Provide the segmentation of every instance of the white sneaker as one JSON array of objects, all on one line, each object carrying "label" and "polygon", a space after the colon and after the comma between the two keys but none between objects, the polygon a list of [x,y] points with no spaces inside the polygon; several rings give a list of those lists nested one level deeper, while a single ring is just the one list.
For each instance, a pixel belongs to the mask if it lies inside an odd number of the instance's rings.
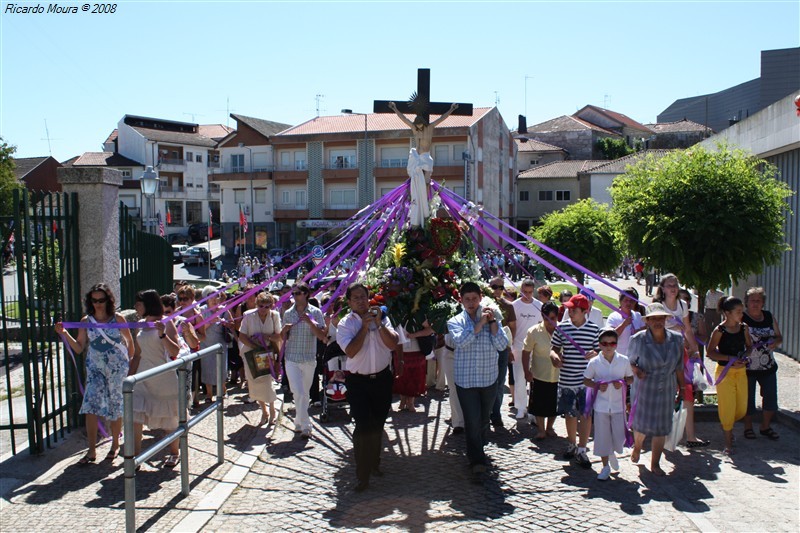
[{"label": "white sneaker", "polygon": [[611,470],[616,472],[620,470],[619,463],[617,458],[614,452],[611,452],[611,453],[608,458],[608,463],[611,469]]},{"label": "white sneaker", "polygon": [[609,479],[611,472],[611,468],[609,465],[605,465],[602,469],[600,473],[598,474],[597,479],[600,481],[605,481]]}]

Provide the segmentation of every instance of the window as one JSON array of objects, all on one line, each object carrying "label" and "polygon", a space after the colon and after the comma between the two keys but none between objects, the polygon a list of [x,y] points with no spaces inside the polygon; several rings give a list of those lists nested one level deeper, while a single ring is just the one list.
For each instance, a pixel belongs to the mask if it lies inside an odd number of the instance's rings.
[{"label": "window", "polygon": [[255,199],[255,203],[261,204],[265,204],[266,202],[266,189],[255,189],[254,191]]},{"label": "window", "polygon": [[186,220],[188,225],[194,224],[202,222],[202,202],[186,201]]},{"label": "window", "polygon": [[268,170],[268,154],[264,152],[257,153],[253,153],[253,172],[262,172]]},{"label": "window", "polygon": [[539,199],[539,201],[553,201],[553,191],[539,191],[538,195]]},{"label": "window", "polygon": [[202,154],[196,154],[195,157],[195,162],[200,163],[202,163]]},{"label": "window", "polygon": [[282,191],[281,200],[281,205],[289,205],[290,203],[290,191],[284,190],[286,191]]},{"label": "window", "polygon": [[125,179],[131,179],[132,177],[132,171],[129,169],[121,169],[122,178]]},{"label": "window", "polygon": [[193,152],[189,151],[187,151],[186,154],[186,161],[190,161],[189,162],[193,161]]},{"label": "window", "polygon": [[539,159],[531,159],[530,161],[530,165],[538,165],[539,163]]},{"label": "window", "polygon": [[453,154],[452,161],[455,163],[463,160],[463,154],[466,150],[466,144],[454,144],[453,147]]},{"label": "window", "polygon": [[335,209],[348,208],[355,207],[356,203],[356,193],[355,189],[339,189],[330,191],[330,208]]},{"label": "window", "polygon": [[306,155],[306,151],[294,151],[294,166],[295,170],[306,170],[307,168]]},{"label": "window", "polygon": [[556,191],[556,201],[570,201],[571,197],[571,191],[567,190],[558,190],[560,191]]},{"label": "window", "polygon": [[179,201],[166,201],[166,209],[169,213],[171,218],[171,223],[167,223],[169,227],[182,226],[184,225],[183,220],[183,203]]},{"label": "window", "polygon": [[449,165],[450,163],[449,156],[450,150],[450,146],[446,145],[442,146],[440,145],[434,147],[434,163],[436,166]]},{"label": "window", "polygon": [[407,166],[409,150],[405,147],[387,147],[385,148],[381,148],[381,167],[386,168],[403,168]]},{"label": "window", "polygon": [[237,204],[243,204],[245,201],[245,189],[234,189],[234,203]]},{"label": "window", "polygon": [[529,191],[521,191],[523,190],[519,191],[519,201],[523,201],[525,202],[529,201]]},{"label": "window", "polygon": [[288,170],[292,169],[290,161],[291,157],[291,153],[287,151],[280,152],[280,168],[283,170]]},{"label": "window", "polygon": [[231,172],[236,173],[244,172],[244,154],[231,154]]},{"label": "window", "polygon": [[355,150],[331,150],[329,154],[329,168],[339,169],[346,168],[356,168],[356,157]]},{"label": "window", "polygon": [[306,204],[306,190],[295,190],[295,207],[299,209],[305,208]]}]

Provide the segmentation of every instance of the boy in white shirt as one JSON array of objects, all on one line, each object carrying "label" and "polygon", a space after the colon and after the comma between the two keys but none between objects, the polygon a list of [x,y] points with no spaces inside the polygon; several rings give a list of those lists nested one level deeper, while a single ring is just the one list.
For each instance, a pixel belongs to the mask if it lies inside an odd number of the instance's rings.
[{"label": "boy in white shirt", "polygon": [[608,479],[612,470],[619,471],[619,464],[615,453],[622,453],[625,440],[625,405],[623,401],[623,385],[632,383],[633,375],[628,358],[616,352],[618,333],[612,329],[600,331],[599,340],[601,353],[590,360],[584,373],[584,384],[587,388],[595,388],[594,417],[594,454],[601,457],[603,467],[596,479],[603,481]]}]

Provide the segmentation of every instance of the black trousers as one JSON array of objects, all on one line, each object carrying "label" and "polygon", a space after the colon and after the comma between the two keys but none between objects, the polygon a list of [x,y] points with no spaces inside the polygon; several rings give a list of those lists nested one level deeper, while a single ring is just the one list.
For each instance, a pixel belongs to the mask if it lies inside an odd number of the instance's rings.
[{"label": "black trousers", "polygon": [[387,368],[371,377],[351,373],[346,377],[347,398],[351,408],[350,413],[355,423],[353,440],[357,477],[360,482],[368,482],[372,471],[379,466],[383,429],[391,406],[392,396],[392,388],[394,377],[388,366]]}]

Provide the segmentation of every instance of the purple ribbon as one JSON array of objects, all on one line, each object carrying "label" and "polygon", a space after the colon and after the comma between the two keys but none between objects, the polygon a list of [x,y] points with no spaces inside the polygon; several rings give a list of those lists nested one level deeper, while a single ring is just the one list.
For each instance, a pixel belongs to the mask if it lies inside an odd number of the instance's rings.
[{"label": "purple ribbon", "polygon": [[[595,381],[594,387],[587,387],[585,392],[586,398],[584,413],[584,417],[589,417],[598,394],[599,385],[606,384],[621,383],[623,414],[627,406],[627,388],[625,378],[606,381]],[[630,417],[627,423],[625,423],[625,446],[629,447],[633,446],[634,441],[632,432],[630,427],[634,411],[634,407],[632,407]],[[638,390],[637,392],[637,404],[638,402]]]}]

